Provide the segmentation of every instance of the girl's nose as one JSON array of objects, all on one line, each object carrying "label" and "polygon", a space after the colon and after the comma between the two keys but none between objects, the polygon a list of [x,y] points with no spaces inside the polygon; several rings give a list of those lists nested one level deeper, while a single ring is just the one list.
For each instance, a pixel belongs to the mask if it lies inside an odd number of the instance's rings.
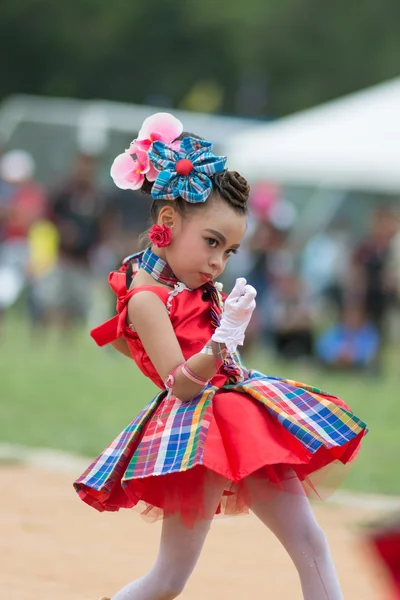
[{"label": "girl's nose", "polygon": [[222,260],[222,256],[216,255],[209,260],[209,264],[213,271],[218,271],[222,270],[222,266],[223,262]]}]

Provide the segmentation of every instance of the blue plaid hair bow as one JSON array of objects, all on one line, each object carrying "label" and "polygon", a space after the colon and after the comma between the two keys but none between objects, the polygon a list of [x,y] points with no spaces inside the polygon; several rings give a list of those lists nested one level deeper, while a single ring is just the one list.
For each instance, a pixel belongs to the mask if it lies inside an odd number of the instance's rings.
[{"label": "blue plaid hair bow", "polygon": [[211,151],[212,143],[191,137],[182,139],[179,152],[160,141],[154,141],[147,155],[154,167],[160,172],[152,187],[151,196],[156,199],[174,200],[180,196],[190,203],[198,203],[206,201],[212,189],[211,176],[224,170],[227,158],[214,155]]}]

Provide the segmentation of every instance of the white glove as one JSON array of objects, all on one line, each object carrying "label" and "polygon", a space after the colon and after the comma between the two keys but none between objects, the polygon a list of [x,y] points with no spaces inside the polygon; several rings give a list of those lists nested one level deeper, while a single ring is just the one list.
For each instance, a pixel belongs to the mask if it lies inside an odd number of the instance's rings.
[{"label": "white glove", "polygon": [[225,302],[220,325],[215,331],[211,339],[214,341],[225,344],[229,352],[235,352],[238,345],[243,345],[246,330],[256,305],[255,298],[257,293],[254,287],[247,284],[246,279],[242,278],[238,278],[233,289]]}]

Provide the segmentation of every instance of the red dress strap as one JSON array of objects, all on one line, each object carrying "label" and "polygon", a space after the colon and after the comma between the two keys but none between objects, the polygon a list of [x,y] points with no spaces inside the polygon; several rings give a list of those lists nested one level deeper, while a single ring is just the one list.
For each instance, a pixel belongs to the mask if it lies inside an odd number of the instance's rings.
[{"label": "red dress strap", "polygon": [[126,289],[126,277],[124,272],[117,271],[110,273],[109,278],[110,286],[117,296],[117,302],[116,309],[118,314],[104,323],[92,330],[89,334],[99,346],[103,346],[112,342],[122,336],[126,325],[127,309],[127,305],[131,297],[142,291],[150,291],[155,294],[166,304],[170,293],[169,289],[160,286],[150,285],[145,285],[136,287],[129,290]]}]

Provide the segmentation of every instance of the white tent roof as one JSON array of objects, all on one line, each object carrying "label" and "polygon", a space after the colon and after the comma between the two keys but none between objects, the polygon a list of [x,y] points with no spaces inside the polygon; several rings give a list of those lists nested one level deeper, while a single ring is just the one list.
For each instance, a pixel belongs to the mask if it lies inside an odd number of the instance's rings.
[{"label": "white tent roof", "polygon": [[400,78],[391,81],[279,120],[273,123],[261,126],[254,130],[230,137],[227,147],[230,168],[239,169],[250,180],[268,178],[283,182],[335,188],[393,192],[400,192]]},{"label": "white tent roof", "polygon": [[99,136],[106,135],[108,131],[119,131],[128,135],[137,133],[145,118],[157,112],[171,112],[183,122],[185,131],[191,131],[215,143],[221,144],[235,132],[250,131],[258,126],[254,120],[241,118],[154,107],[146,105],[138,105],[102,100],[83,100],[63,98],[23,95],[15,95],[9,97],[0,104],[0,138],[4,144],[9,140],[20,123],[27,122],[47,125],[75,127],[84,134],[97,131]]}]

